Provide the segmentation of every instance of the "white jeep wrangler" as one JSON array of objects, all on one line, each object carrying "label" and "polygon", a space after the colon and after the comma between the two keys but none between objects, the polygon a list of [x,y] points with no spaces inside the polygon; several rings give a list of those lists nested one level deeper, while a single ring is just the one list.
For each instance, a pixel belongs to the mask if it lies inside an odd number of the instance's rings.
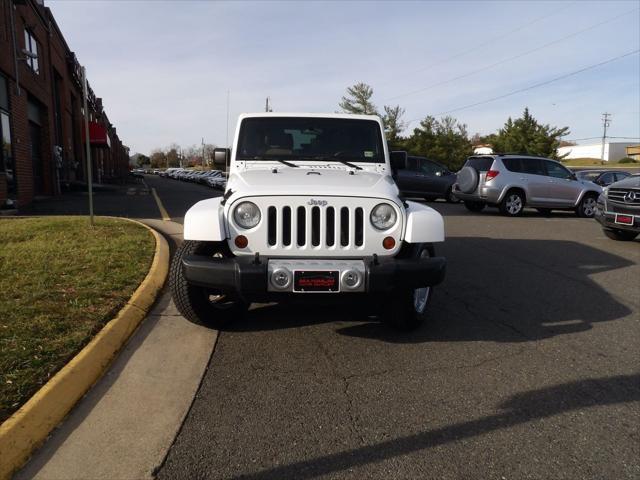
[{"label": "white jeep wrangler", "polygon": [[402,199],[392,176],[393,167],[402,163],[407,155],[403,152],[389,153],[380,117],[366,115],[261,113],[240,115],[232,150],[216,149],[213,162],[221,166],[230,157],[229,176],[224,196],[198,202],[187,211],[184,221],[184,242],[177,252],[171,266],[170,287],[177,309],[188,319],[220,328],[245,311],[251,302],[280,302],[303,299],[309,302],[338,298],[351,301],[365,300],[368,305],[377,305],[377,311],[383,319],[400,329],[414,329],[424,322],[434,286],[443,280],[446,264],[445,258],[435,256],[433,243],[445,241],[442,215],[427,206]]}]

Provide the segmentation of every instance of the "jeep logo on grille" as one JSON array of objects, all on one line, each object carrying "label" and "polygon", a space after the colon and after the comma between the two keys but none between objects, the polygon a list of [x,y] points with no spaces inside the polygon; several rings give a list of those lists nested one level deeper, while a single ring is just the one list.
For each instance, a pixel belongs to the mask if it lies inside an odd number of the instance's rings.
[{"label": "jeep logo on grille", "polygon": [[324,200],[320,200],[310,199],[307,203],[307,205],[314,206],[319,206],[323,207],[327,205],[328,205],[328,201]]}]

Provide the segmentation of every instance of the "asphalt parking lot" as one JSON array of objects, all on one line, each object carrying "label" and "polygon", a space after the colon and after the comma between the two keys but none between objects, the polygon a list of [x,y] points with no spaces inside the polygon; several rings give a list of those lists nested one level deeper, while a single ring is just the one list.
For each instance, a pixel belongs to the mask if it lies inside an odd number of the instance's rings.
[{"label": "asphalt parking lot", "polygon": [[[391,331],[358,310],[312,306],[286,308],[276,305],[258,305],[220,336],[190,410],[164,462],[155,472],[158,479],[225,478],[267,479],[344,478],[478,478],[503,479],[578,478],[635,479],[640,477],[640,242],[615,242],[606,238],[595,221],[562,212],[545,217],[532,210],[515,219],[501,217],[494,208],[472,215],[461,205],[429,203],[444,215],[448,239],[436,249],[449,260],[446,282],[437,289],[431,307],[432,323],[409,335]],[[197,201],[220,193],[202,186],[147,176],[146,182],[127,187],[123,191],[98,193],[95,200],[97,213],[159,220],[161,214],[151,191],[155,190],[172,220],[182,222],[186,210]],[[86,196],[65,196],[35,205],[33,214],[85,214]]]},{"label": "asphalt parking lot", "polygon": [[[545,218],[532,211],[517,219],[504,218],[491,210],[470,215],[462,205],[430,204],[444,215],[448,240],[437,251],[448,258],[447,279],[437,290],[431,307],[432,323],[411,335],[394,332],[351,308],[257,306],[220,336],[194,403],[163,465],[158,469],[157,478],[275,478],[640,478],[640,380],[638,351],[640,346],[640,242],[622,243],[606,239],[596,222],[562,212]],[[206,190],[153,177],[147,181],[158,192],[171,216],[183,217],[185,190],[207,196]]]}]

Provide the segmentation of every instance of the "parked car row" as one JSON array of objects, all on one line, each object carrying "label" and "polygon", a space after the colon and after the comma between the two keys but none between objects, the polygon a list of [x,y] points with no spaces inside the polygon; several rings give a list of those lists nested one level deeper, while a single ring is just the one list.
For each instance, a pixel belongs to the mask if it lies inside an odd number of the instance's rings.
[{"label": "parked car row", "polygon": [[607,237],[619,240],[631,240],[640,234],[640,175],[632,175],[628,172],[615,170],[588,170],[573,172],[556,160],[532,156],[507,154],[481,155],[469,157],[460,171],[454,174],[441,164],[427,158],[404,155],[397,156],[394,165],[396,183],[404,197],[420,197],[430,200],[441,198],[453,203],[462,200],[466,208],[473,212],[479,212],[488,207],[496,207],[507,216],[520,216],[525,207],[533,207],[543,214],[548,214],[553,210],[573,210],[580,217],[595,218],[601,223]]},{"label": "parked car row", "polygon": [[158,172],[161,177],[188,182],[196,183],[209,186],[209,187],[224,190],[227,178],[224,172],[217,170],[192,170],[181,168],[167,168],[166,170]]}]

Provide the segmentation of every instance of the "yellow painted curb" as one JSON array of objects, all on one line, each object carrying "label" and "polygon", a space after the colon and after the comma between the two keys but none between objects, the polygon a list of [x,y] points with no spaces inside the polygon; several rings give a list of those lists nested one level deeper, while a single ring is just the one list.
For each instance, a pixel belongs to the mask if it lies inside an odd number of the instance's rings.
[{"label": "yellow painted curb", "polygon": [[154,258],[148,274],[127,303],[79,353],[53,377],[26,403],[15,413],[0,425],[0,479],[7,479],[24,464],[34,450],[44,442],[51,431],[58,425],[77,402],[101,376],[127,340],[147,314],[164,284],[168,273],[169,259],[169,247],[163,236],[148,226],[134,220],[122,218],[144,226],[154,235],[156,243]]}]

